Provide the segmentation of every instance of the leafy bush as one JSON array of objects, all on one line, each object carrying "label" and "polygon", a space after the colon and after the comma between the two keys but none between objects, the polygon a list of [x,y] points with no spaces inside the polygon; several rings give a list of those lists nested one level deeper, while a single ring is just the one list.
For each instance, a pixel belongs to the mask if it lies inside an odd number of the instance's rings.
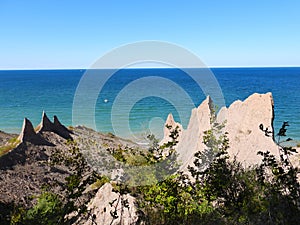
[{"label": "leafy bush", "polygon": [[58,224],[62,224],[64,216],[62,209],[63,205],[58,195],[54,194],[50,192],[44,192],[38,198],[37,203],[34,207],[27,211],[25,218],[23,222],[25,224],[34,224],[47,225]]},{"label": "leafy bush", "polygon": [[[128,193],[136,197],[142,220],[145,224],[158,225],[172,225],[187,224],[191,225],[216,224],[298,224],[300,212],[300,187],[297,177],[299,170],[290,163],[289,156],[296,151],[290,147],[284,147],[282,143],[291,139],[280,140],[285,137],[288,124],[285,122],[277,135],[277,141],[280,157],[277,158],[269,152],[258,151],[258,153],[262,158],[262,164],[246,168],[234,158],[230,158],[228,153],[229,145],[227,134],[223,132],[224,124],[218,124],[212,116],[212,129],[205,132],[203,142],[206,146],[205,150],[195,154],[194,164],[188,168],[190,173],[176,172],[179,166],[176,162],[176,152],[174,148],[177,143],[178,129],[171,130],[172,140],[161,147],[153,136],[148,136],[152,142],[148,152],[140,151],[130,148],[111,150],[112,155],[127,165],[136,166],[145,166],[145,171],[139,169],[139,175],[134,169],[125,171],[124,184],[114,184],[114,189],[122,195]],[[11,205],[9,210],[14,211],[10,224],[67,224],[72,222],[65,217],[70,213],[76,211],[81,215],[86,213],[86,203],[79,205],[74,204],[82,195],[88,184],[99,189],[108,179],[92,172],[86,178],[87,166],[75,142],[69,141],[70,151],[65,154],[58,152],[52,156],[50,164],[62,164],[70,166],[71,174],[66,179],[65,186],[67,194],[64,198],[50,192],[44,192],[38,197],[36,205],[27,211]],[[260,125],[259,127],[268,137],[272,138],[271,132]],[[147,180],[152,182],[146,185],[136,186]],[[125,202],[121,207],[129,207]],[[116,215],[112,213],[112,223]],[[127,179],[126,175],[135,179]],[[4,215],[6,219],[8,211]]]},{"label": "leafy bush", "polygon": [[[227,151],[229,147],[227,135],[222,133],[223,124],[219,124],[212,120],[213,125],[211,130],[205,132],[203,141],[207,148],[204,152],[196,152],[195,157],[194,166],[188,168],[192,176],[185,175],[181,173],[173,175],[162,181],[154,185],[140,188],[139,205],[144,213],[145,220],[147,224],[255,224],[297,224],[300,211],[300,189],[298,179],[297,181],[298,168],[293,167],[287,157],[295,151],[291,148],[281,146],[279,141],[277,142],[281,155],[279,160],[268,152],[258,152],[263,157],[261,165],[254,167],[245,168],[235,159],[230,159]],[[278,134],[281,137],[285,136],[286,122]],[[268,137],[270,132],[265,132]]]}]

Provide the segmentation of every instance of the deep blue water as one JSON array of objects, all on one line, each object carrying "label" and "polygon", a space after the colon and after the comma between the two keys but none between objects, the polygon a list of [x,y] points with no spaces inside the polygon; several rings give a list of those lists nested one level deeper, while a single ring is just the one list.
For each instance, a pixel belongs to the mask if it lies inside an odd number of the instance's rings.
[{"label": "deep blue water", "polygon": [[[162,123],[170,111],[174,114],[176,119],[181,121],[186,128],[191,108],[179,90],[182,89],[197,107],[205,99],[205,95],[200,87],[185,72],[178,69],[123,69],[113,74],[100,91],[94,109],[86,109],[83,102],[82,106],[83,112],[80,122],[89,126],[90,122],[84,112],[89,110],[95,113],[96,129],[100,131],[120,133],[124,132],[123,136],[128,136],[128,130],[122,128],[129,126],[131,132],[141,135],[148,130],[153,131],[162,129]],[[80,80],[86,70],[26,70],[24,71],[0,71],[0,130],[16,133],[20,131],[24,117],[29,118],[35,126],[40,122],[42,110],[45,110],[50,117],[56,114],[64,124],[73,125],[72,116],[73,99]],[[275,129],[278,129],[283,121],[289,121],[290,125],[287,135],[300,141],[300,68],[216,68],[212,70],[221,88],[227,106],[237,99],[243,100],[254,92],[263,93],[272,92],[275,105]],[[166,84],[157,79],[154,83],[142,83],[140,79],[154,76],[170,80],[174,83]],[[88,101],[91,88],[86,90],[85,96]],[[130,106],[129,117],[126,113],[126,106]],[[134,92],[121,92],[128,89]],[[138,86],[129,86],[135,82]],[[107,72],[103,70],[98,76]],[[178,103],[169,99],[178,100]],[[160,97],[157,93],[163,93]],[[139,99],[139,95],[144,97]]]}]

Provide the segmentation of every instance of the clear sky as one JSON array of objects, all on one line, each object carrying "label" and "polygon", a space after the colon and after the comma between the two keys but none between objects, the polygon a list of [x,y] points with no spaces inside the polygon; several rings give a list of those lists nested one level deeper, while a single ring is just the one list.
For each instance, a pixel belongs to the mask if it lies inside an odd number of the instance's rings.
[{"label": "clear sky", "polygon": [[110,0],[0,0],[0,69],[15,68],[86,68],[98,58],[113,48],[132,42],[147,40],[159,40],[174,43],[186,48],[199,56],[207,66],[300,66],[300,1],[296,0],[204,0],[185,1],[181,0]]}]

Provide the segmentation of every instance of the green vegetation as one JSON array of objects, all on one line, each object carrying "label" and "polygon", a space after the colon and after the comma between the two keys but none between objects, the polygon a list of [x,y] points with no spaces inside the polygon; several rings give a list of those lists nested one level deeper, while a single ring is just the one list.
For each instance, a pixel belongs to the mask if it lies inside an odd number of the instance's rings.
[{"label": "green vegetation", "polygon": [[[146,224],[255,224],[297,224],[300,211],[300,187],[297,179],[298,169],[292,166],[287,157],[296,151],[289,147],[283,147],[278,140],[278,146],[281,156],[279,161],[272,155],[268,152],[258,152],[262,157],[262,163],[256,167],[245,168],[238,162],[234,159],[229,159],[228,150],[228,139],[226,135],[221,132],[223,125],[213,122],[213,128],[205,133],[203,142],[206,144],[207,148],[204,152],[199,152],[195,154],[194,166],[188,168],[191,176],[180,173],[169,176],[168,178],[153,185],[142,187],[136,190],[130,192],[138,196],[140,209],[143,211]],[[286,122],[277,136],[284,137],[286,130]]]},{"label": "green vegetation", "polygon": [[108,131],[107,135],[112,138],[116,137],[115,136],[113,133],[109,132]]},{"label": "green vegetation", "polygon": [[[147,152],[141,150],[128,148],[108,149],[115,158],[128,166],[121,183],[114,183],[114,189],[122,194],[129,193],[136,197],[141,217],[145,224],[158,225],[177,225],[186,224],[190,225],[213,224],[297,224],[300,213],[300,185],[297,178],[299,172],[298,168],[294,167],[289,160],[289,156],[295,152],[294,148],[282,146],[280,139],[286,136],[286,128],[288,124],[284,123],[278,134],[278,149],[280,153],[279,160],[269,152],[257,151],[262,158],[261,164],[246,168],[234,158],[230,158],[228,153],[229,143],[227,136],[223,131],[224,124],[219,124],[212,118],[212,129],[205,132],[203,142],[207,147],[204,151],[195,153],[194,164],[188,168],[189,173],[176,172],[179,166],[176,161],[177,156],[174,148],[177,143],[178,133],[178,127],[171,131],[172,140],[163,146],[159,146],[154,136],[148,136],[152,144]],[[87,166],[75,142],[69,140],[70,152],[63,154],[59,152],[51,157],[51,164],[63,164],[72,168],[72,173],[66,179],[66,193],[63,197],[45,190],[37,199],[37,203],[28,210],[11,206],[12,215],[10,224],[68,224],[74,221],[66,216],[75,211],[80,215],[84,215],[94,222],[94,218],[86,209],[86,201],[79,205],[75,203],[82,197],[87,187],[96,190],[110,180],[93,172],[87,172]],[[130,166],[144,166],[145,170],[140,170],[130,169]],[[111,212],[112,222],[117,218],[116,212]],[[260,129],[269,137],[269,130],[264,130],[261,124]],[[123,208],[128,208],[128,204],[121,201]],[[148,185],[137,185],[143,183]]]},{"label": "green vegetation", "polygon": [[[0,218],[4,218],[1,224],[11,224],[15,225],[20,224],[24,225],[39,224],[43,225],[62,224],[71,224],[80,216],[88,215],[86,208],[89,198],[85,198],[84,192],[89,186],[91,190],[100,188],[104,183],[109,182],[108,178],[101,176],[90,170],[83,157],[75,141],[69,140],[65,143],[69,146],[69,150],[65,152],[58,150],[52,154],[48,163],[50,166],[59,165],[63,165],[69,167],[69,175],[65,178],[65,182],[63,184],[59,183],[53,184],[53,186],[46,186],[39,196],[34,196],[36,203],[33,207],[26,209],[24,207],[11,204],[8,205],[10,209],[6,209],[5,204],[4,206],[0,205],[0,209],[4,208],[4,210],[0,212]],[[63,188],[59,194],[52,192],[53,188]],[[67,216],[73,213],[75,214],[72,216]]]},{"label": "green vegetation", "polygon": [[11,138],[10,141],[9,139],[6,145],[0,147],[0,157],[16,147],[20,144],[20,142],[17,138],[16,136],[15,138]]},{"label": "green vegetation", "polygon": [[75,130],[74,129],[74,127],[72,126],[68,126],[68,129],[71,131]]},{"label": "green vegetation", "polygon": [[106,176],[102,176],[102,177],[97,179],[95,182],[90,185],[90,188],[93,190],[101,188],[104,184],[110,182],[110,179],[107,177]]},{"label": "green vegetation", "polygon": [[18,209],[18,212],[15,212],[12,217],[11,224],[35,224],[46,225],[59,224],[63,221],[64,217],[64,215],[62,209],[63,204],[60,199],[58,195],[48,192],[43,192],[37,199],[37,203],[32,208],[27,211],[23,209]]}]

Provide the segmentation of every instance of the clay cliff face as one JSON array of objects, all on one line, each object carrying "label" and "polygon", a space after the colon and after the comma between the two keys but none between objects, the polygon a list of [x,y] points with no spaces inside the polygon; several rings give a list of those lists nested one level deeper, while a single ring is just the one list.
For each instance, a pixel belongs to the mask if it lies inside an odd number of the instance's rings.
[{"label": "clay cliff face", "polygon": [[[99,189],[95,196],[88,205],[88,209],[94,216],[94,224],[104,224],[119,225],[117,224],[129,225],[138,224],[139,217],[137,208],[135,204],[136,201],[135,198],[128,194],[121,195],[120,193],[113,191],[113,187],[110,183],[106,183]],[[78,224],[82,224],[87,225],[91,224],[90,220],[86,221],[78,221]],[[111,215],[111,213],[116,213],[116,218],[114,219]],[[127,207],[123,206],[126,201]]]},{"label": "clay cliff face", "polygon": [[[260,163],[261,157],[257,156],[257,151],[270,151],[273,155],[278,155],[278,146],[274,143],[272,132],[268,138],[263,131],[259,127],[262,123],[264,127],[269,129],[267,130],[273,132],[273,120],[274,116],[273,109],[273,100],[271,92],[264,94],[253,94],[244,101],[236,101],[227,108],[225,107],[221,108],[216,117],[216,121],[222,123],[223,121],[225,125],[223,132],[227,132],[228,134],[230,148],[228,150],[230,157],[236,156],[238,161],[242,162],[246,166]],[[188,165],[193,165],[194,154],[199,151],[203,151],[206,147],[203,143],[203,139],[204,131],[210,130],[212,126],[210,122],[211,117],[214,113],[212,100],[208,96],[200,105],[198,108],[193,109],[187,129],[181,131],[176,150],[179,154],[178,158],[182,164],[181,169],[186,170]],[[166,125],[174,126],[174,124],[179,125],[174,121],[167,119]],[[165,136],[162,142],[166,142],[168,133],[165,131]]]},{"label": "clay cliff face", "polygon": [[165,121],[165,125],[167,125],[172,129],[167,128],[167,126],[164,127],[164,139],[160,142],[161,144],[166,143],[173,140],[172,139],[170,136],[171,134],[171,130],[177,127],[178,128],[179,136],[178,142],[180,138],[181,140],[182,132],[183,128],[181,124],[176,122],[175,121],[172,114],[170,113],[167,118],[166,123]]},{"label": "clay cliff face", "polygon": [[52,123],[47,116],[45,112],[43,112],[42,117],[41,123],[38,125],[37,129],[37,133],[39,133],[47,131],[53,132],[66,139],[70,139],[72,140],[71,134],[72,132],[65,127],[65,126],[61,124],[57,117],[58,116],[54,116],[54,122]]},{"label": "clay cliff face", "polygon": [[21,143],[30,142],[37,145],[49,145],[49,143],[38,133],[36,133],[31,122],[26,118],[25,117],[23,124],[22,130],[18,138],[19,142]]},{"label": "clay cliff face", "polygon": [[44,132],[52,132],[66,139],[71,139],[72,141],[71,133],[73,133],[69,130],[63,125],[60,122],[56,116],[54,116],[54,122],[52,123],[47,116],[45,112],[43,112],[42,117],[41,123],[38,125],[36,129],[34,129],[32,123],[26,117],[24,120],[22,130],[18,138],[20,142],[20,143],[29,142],[36,145],[52,145],[44,139],[41,134]]},{"label": "clay cliff face", "polygon": [[31,121],[26,118],[24,118],[22,129],[16,141],[16,145],[11,149],[3,155],[1,156],[0,161],[0,168],[8,168],[13,166],[17,164],[24,163],[26,159],[28,153],[24,152],[28,145],[39,146],[36,148],[41,148],[44,146],[50,146],[52,147],[60,143],[54,143],[47,137],[47,133],[55,134],[56,136],[60,138],[69,140],[73,140],[73,137],[71,136],[72,132],[68,130],[65,126],[60,123],[55,115],[53,124],[48,118],[45,112],[43,112],[41,123],[34,129],[33,125],[32,125]]},{"label": "clay cliff face", "polygon": [[[255,164],[261,162],[261,157],[257,155],[257,151],[265,151],[269,150],[272,154],[278,155],[278,148],[273,139],[273,123],[274,113],[273,107],[274,107],[272,95],[270,92],[265,94],[253,94],[244,101],[236,101],[227,108],[223,108],[218,112],[217,120],[221,122],[226,121],[225,128],[225,132],[228,132],[229,144],[230,145],[229,152],[230,155],[236,155],[238,160],[247,164]],[[267,128],[271,132],[268,137],[259,127],[261,123],[264,128]]]}]

